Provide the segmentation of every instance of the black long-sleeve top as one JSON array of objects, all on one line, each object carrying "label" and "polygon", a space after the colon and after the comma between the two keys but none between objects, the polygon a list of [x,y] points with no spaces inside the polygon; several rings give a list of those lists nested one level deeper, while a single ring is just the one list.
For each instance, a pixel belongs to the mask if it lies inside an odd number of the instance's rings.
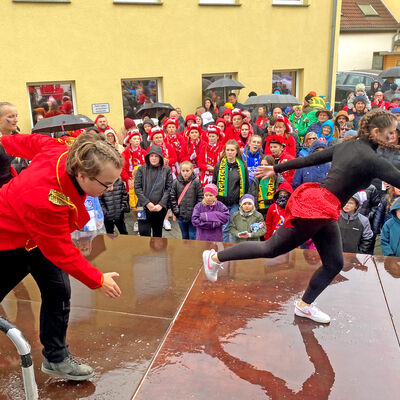
[{"label": "black long-sleeve top", "polygon": [[277,174],[287,170],[301,168],[331,162],[331,168],[326,177],[321,183],[321,187],[325,188],[335,195],[344,206],[352,195],[360,190],[368,187],[374,178],[378,178],[396,187],[400,187],[400,171],[385,159],[377,155],[376,150],[378,146],[364,137],[357,139],[344,142],[319,152],[315,152],[306,157],[298,158],[274,166],[274,170]]}]

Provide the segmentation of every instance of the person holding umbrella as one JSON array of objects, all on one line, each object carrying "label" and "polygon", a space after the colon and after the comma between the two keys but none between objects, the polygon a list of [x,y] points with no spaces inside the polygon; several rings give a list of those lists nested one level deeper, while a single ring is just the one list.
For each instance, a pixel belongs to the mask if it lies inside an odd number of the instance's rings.
[{"label": "person holding umbrella", "polygon": [[71,354],[66,342],[70,304],[71,289],[68,275],[72,275],[91,289],[97,289],[110,298],[118,298],[122,292],[113,279],[119,275],[115,272],[102,273],[88,262],[73,244],[71,238],[71,232],[83,228],[90,218],[84,204],[86,195],[96,197],[113,188],[113,184],[119,177],[122,167],[122,159],[118,152],[106,142],[105,138],[96,133],[87,133],[78,137],[71,146],[66,145],[65,141],[42,135],[14,135],[1,137],[1,146],[8,154],[33,160],[26,171],[14,178],[0,189],[0,262],[3,267],[0,285],[0,302],[29,273],[33,276],[41,292],[40,339],[43,346],[44,359],[41,370],[47,374],[78,381],[87,380],[95,374],[90,366],[78,363]]}]

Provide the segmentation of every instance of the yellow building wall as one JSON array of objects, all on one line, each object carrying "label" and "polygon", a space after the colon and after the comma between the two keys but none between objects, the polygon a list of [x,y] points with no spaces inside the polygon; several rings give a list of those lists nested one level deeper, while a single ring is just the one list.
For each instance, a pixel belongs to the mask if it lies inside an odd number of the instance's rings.
[{"label": "yellow building wall", "polygon": [[[236,72],[236,78],[246,86],[239,95],[239,102],[245,102],[248,92],[253,90],[260,94],[272,93],[272,70],[300,70],[298,98],[302,99],[311,89],[325,95],[328,91],[330,48],[333,0],[308,0],[309,7],[296,7],[272,6],[272,0],[241,0],[241,6],[199,6],[198,0],[164,0],[163,5],[114,4],[112,0],[73,0],[69,3],[21,3],[3,0],[0,4],[3,61],[0,67],[0,100],[13,102],[19,110],[21,131],[31,131],[27,83],[62,81],[75,81],[77,112],[93,117],[90,104],[106,102],[110,104],[109,124],[119,130],[123,123],[121,78],[162,78],[162,100],[182,109],[184,114],[192,113],[201,102],[202,87],[201,74]],[[340,18],[341,0],[339,0],[337,18]],[[337,61],[335,54],[334,79]]]},{"label": "yellow building wall", "polygon": [[400,22],[400,1],[398,0],[384,0],[383,2],[398,21]]}]

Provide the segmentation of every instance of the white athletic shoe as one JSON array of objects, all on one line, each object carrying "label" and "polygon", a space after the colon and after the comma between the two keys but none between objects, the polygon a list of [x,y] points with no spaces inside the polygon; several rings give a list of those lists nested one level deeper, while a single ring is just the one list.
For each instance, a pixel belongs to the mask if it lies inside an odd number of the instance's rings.
[{"label": "white athletic shoe", "polygon": [[165,219],[163,223],[163,226],[166,231],[171,231],[171,224],[169,220]]},{"label": "white athletic shoe", "polygon": [[219,268],[222,268],[222,265],[215,262],[210,258],[216,253],[214,249],[210,249],[212,250],[207,250],[203,252],[203,266],[205,274],[209,281],[214,282],[217,280],[218,276],[218,272]]},{"label": "white athletic shoe", "polygon": [[134,222],[134,232],[138,232],[139,228],[138,230],[138,222]]},{"label": "white athletic shoe", "polygon": [[321,323],[329,323],[330,321],[330,316],[323,312],[317,307],[316,307],[315,303],[310,304],[309,306],[299,307],[298,303],[299,305],[300,300],[296,300],[294,304],[295,306],[295,315],[306,318],[308,318],[316,322]]}]

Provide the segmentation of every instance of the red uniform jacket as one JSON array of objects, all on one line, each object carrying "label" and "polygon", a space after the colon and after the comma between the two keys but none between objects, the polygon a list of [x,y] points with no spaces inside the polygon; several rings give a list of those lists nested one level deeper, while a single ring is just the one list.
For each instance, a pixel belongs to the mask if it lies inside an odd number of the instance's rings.
[{"label": "red uniform jacket", "polygon": [[198,159],[198,163],[200,171],[200,181],[204,187],[207,184],[212,183],[213,171],[207,171],[207,167],[210,166],[214,167],[220,161],[220,157],[223,150],[223,145],[218,142],[214,147],[204,143],[200,150],[199,158]]},{"label": "red uniform jacket", "polygon": [[133,172],[136,166],[145,165],[145,159],[146,151],[140,147],[136,150],[132,150],[130,146],[123,151],[121,155],[124,161],[123,166],[121,173],[121,178],[126,184],[127,191],[129,189],[127,182],[133,176]]},{"label": "red uniform jacket", "polygon": [[[296,141],[293,136],[289,135],[287,139],[283,136],[285,147],[284,153],[285,152],[290,155],[294,158],[296,157]],[[269,144],[272,135],[266,137],[265,142],[265,149],[264,154],[267,155],[267,154],[271,155]]]},{"label": "red uniform jacket", "polygon": [[280,226],[283,226],[285,219],[285,209],[279,206],[275,203],[273,203],[268,209],[265,222],[267,231],[266,232],[264,236],[265,240],[268,240],[276,230],[278,230]]},{"label": "red uniform jacket", "polygon": [[[292,184],[295,172],[295,170],[291,169],[293,170],[289,170],[282,173],[282,176],[291,186]],[[279,158],[279,163],[283,163],[292,159],[294,159],[294,157],[286,152],[287,151],[283,151]]]},{"label": "red uniform jacket", "polygon": [[[177,163],[177,156],[173,146],[169,145],[164,142],[160,147],[161,147],[164,159],[168,159],[168,165],[172,170],[175,166],[176,161]],[[153,144],[151,144],[148,148],[146,152],[146,154],[147,154]],[[167,165],[165,162],[164,165]]]},{"label": "red uniform jacket", "polygon": [[[54,139],[43,135],[29,135],[20,134],[1,137],[1,144],[5,147],[6,152],[14,156],[32,160],[28,168],[0,189],[0,250],[9,250],[23,248],[30,250],[37,246],[45,257],[61,269],[74,277],[92,289],[100,288],[103,283],[103,274],[88,262],[73,244],[70,233],[75,230],[83,228],[89,220],[89,216],[84,204],[86,195],[80,195],[65,169],[66,160],[69,147],[61,140]],[[13,266],[3,266],[9,268]]]},{"label": "red uniform jacket", "polygon": [[183,143],[181,153],[181,162],[185,161],[189,161],[192,162],[194,168],[198,168],[198,160],[201,148],[204,143],[200,138],[198,140],[194,142],[191,140],[186,139]]},{"label": "red uniform jacket", "polygon": [[181,153],[183,142],[183,138],[181,134],[177,133],[176,135],[172,136],[172,137],[167,134],[165,136],[165,142],[173,147],[175,151],[177,159],[177,162],[181,162]]}]

